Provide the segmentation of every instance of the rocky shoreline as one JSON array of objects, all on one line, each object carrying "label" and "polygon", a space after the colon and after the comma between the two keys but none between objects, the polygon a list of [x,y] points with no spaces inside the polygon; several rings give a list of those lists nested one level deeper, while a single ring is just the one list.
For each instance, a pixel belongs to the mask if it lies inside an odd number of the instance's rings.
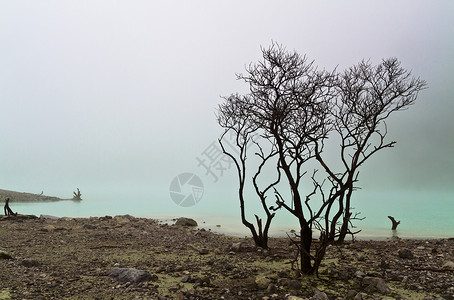
[{"label": "rocky shoreline", "polygon": [[0,299],[240,299],[454,299],[454,239],[414,240],[392,239],[384,241],[356,241],[329,247],[318,278],[314,276],[299,277],[296,271],[291,269],[295,251],[286,238],[271,238],[269,250],[257,249],[250,240],[216,234],[182,220],[173,225],[162,224],[155,220],[125,216],[85,218],[57,218],[46,216],[40,218],[33,216],[0,217]]}]

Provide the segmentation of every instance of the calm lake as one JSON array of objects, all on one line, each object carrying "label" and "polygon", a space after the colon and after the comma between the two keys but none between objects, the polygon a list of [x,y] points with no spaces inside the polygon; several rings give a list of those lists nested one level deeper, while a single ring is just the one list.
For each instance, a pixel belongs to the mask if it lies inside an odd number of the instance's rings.
[{"label": "calm lake", "polygon": [[[241,236],[249,236],[249,230],[241,224],[238,202],[236,195],[236,187],[219,190],[220,187],[207,185],[204,190],[193,194],[198,198],[187,206],[178,205],[175,201],[175,192],[171,193],[175,186],[170,185],[159,189],[138,191],[137,189],[114,195],[105,195],[100,191],[82,190],[84,200],[80,202],[69,201],[32,203],[18,203],[13,201],[9,204],[13,210],[23,214],[65,216],[70,217],[111,216],[128,214],[138,217],[146,217],[165,220],[183,216],[194,218],[198,223],[200,228],[209,229],[216,232]],[[353,223],[357,228],[362,230],[357,236],[361,239],[385,239],[394,236],[405,238],[454,238],[454,201],[451,193],[433,195],[433,193],[387,192],[373,193],[360,190],[355,195],[353,202],[356,211],[361,212],[360,216],[366,219]],[[273,221],[270,232],[274,236],[285,236],[286,233],[297,229],[297,224],[295,218],[284,211],[279,211]],[[251,222],[255,221],[253,213],[263,214],[256,202],[248,206],[248,217]],[[394,233],[391,229],[391,222],[386,216],[391,215],[402,222]],[[185,195],[192,192],[181,189],[180,194]]]}]

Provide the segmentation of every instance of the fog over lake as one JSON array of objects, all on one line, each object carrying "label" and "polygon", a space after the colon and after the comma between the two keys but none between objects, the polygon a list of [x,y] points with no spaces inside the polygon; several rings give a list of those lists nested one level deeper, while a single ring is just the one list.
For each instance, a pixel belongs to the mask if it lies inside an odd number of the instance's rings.
[{"label": "fog over lake", "polygon": [[[454,1],[351,1],[345,2],[265,1],[17,1],[0,1],[0,188],[70,198],[79,187],[86,202],[65,215],[79,215],[129,213],[144,216],[172,216],[185,215],[238,216],[237,181],[233,168],[207,170],[201,161],[208,163],[208,155],[222,132],[216,121],[216,109],[223,97],[235,92],[246,93],[249,88],[234,76],[261,57],[260,46],[267,47],[274,41],[307,56],[321,68],[342,70],[365,59],[376,65],[382,58],[397,57],[412,74],[427,81],[428,88],[420,93],[415,105],[391,116],[388,122],[389,140],[398,141],[394,148],[383,150],[366,162],[359,177],[361,189],[354,195],[353,204],[366,217],[365,224],[370,227],[390,226],[386,214],[393,214],[404,223],[423,228],[434,222],[433,228],[454,231],[454,224],[448,212],[454,208],[454,102],[452,90],[454,86]],[[183,207],[175,204],[169,192],[173,180],[182,173],[196,174],[203,183],[203,194],[195,206]],[[285,214],[274,222],[285,222]]]}]

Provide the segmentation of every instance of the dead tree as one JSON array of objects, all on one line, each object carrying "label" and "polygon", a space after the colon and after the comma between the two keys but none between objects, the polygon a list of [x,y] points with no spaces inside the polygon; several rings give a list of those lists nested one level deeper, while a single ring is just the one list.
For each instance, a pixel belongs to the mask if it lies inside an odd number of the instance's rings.
[{"label": "dead tree", "polygon": [[82,200],[81,195],[82,195],[78,187],[77,189],[77,193],[75,192],[73,192],[73,200],[80,201]]},{"label": "dead tree", "polygon": [[4,210],[5,216],[16,216],[18,212],[14,213],[9,206],[9,203],[10,199],[8,198],[7,197],[5,201]]},{"label": "dead tree", "polygon": [[[270,145],[271,151],[266,155],[260,150],[258,157],[276,167],[277,180],[262,190],[256,189],[262,200],[266,197],[265,191],[274,191],[277,198],[276,207],[271,207],[272,210],[285,209],[298,219],[300,226],[298,250],[301,264],[301,272],[310,274],[314,271],[311,261],[311,251],[313,223],[318,217],[315,213],[305,213],[308,203],[301,189],[302,178],[307,171],[302,166],[314,156],[312,142],[326,134],[326,117],[329,111],[326,98],[332,79],[332,75],[324,71],[318,71],[316,67],[304,57],[296,53],[288,53],[281,45],[273,44],[269,49],[262,49],[263,61],[248,66],[246,75],[239,74],[237,78],[247,82],[250,92],[244,96],[233,95],[227,99],[232,102],[239,105],[235,115],[237,119],[232,123],[241,126],[246,123],[255,131],[259,132],[261,140],[256,144],[263,149],[263,145]],[[243,172],[246,160],[245,156],[238,167]],[[291,195],[290,199],[285,200],[279,190],[286,190],[285,195]],[[240,180],[240,192],[244,186],[244,180]],[[244,172],[238,177],[244,178]]]},{"label": "dead tree", "polygon": [[[299,224],[298,245],[301,272],[307,274],[316,273],[328,245],[337,241],[343,241],[347,234],[355,235],[351,222],[359,215],[353,213],[351,203],[352,196],[357,187],[360,166],[379,150],[392,147],[396,143],[386,141],[387,128],[385,121],[393,112],[405,109],[415,101],[419,91],[425,88],[426,84],[423,80],[412,78],[409,72],[400,67],[400,62],[393,58],[385,60],[376,67],[365,61],[341,73],[321,71],[304,56],[289,52],[282,46],[274,43],[267,49],[262,49],[263,60],[248,66],[245,75],[239,73],[238,78],[249,84],[249,92],[243,96],[236,95],[226,98],[228,104],[236,107],[230,111],[231,118],[226,129],[236,128],[240,157],[236,164],[240,180],[239,192],[243,223],[250,228],[244,217],[244,201],[242,194],[245,186],[246,142],[253,132],[258,132],[261,140],[256,143],[263,148],[265,141],[274,151],[260,157],[270,165],[275,164],[279,180],[263,190],[274,190],[277,206],[269,208],[274,211],[284,209],[296,218]],[[336,133],[340,139],[340,161],[342,168],[338,169],[339,162],[325,159],[324,151],[327,139]],[[319,243],[311,249],[314,231],[320,234]],[[302,181],[308,181],[314,186],[310,191]],[[308,172],[313,172],[311,177],[305,176]]]},{"label": "dead tree", "polygon": [[394,217],[390,216],[387,217],[391,220],[392,224],[392,230],[396,230],[398,225],[400,224],[400,221],[396,221]]},{"label": "dead tree", "polygon": [[426,82],[411,76],[410,72],[401,67],[401,63],[395,58],[385,59],[376,66],[364,61],[346,70],[338,76],[331,114],[333,122],[333,133],[339,136],[341,143],[339,152],[343,170],[335,172],[329,165],[318,148],[323,140],[316,141],[316,158],[328,176],[332,189],[330,196],[337,200],[329,203],[338,202],[337,208],[330,206],[328,210],[332,210],[333,216],[329,221],[331,226],[329,239],[335,241],[342,242],[350,231],[352,218],[352,212],[351,201],[353,192],[357,189],[357,185],[360,167],[371,157],[380,150],[394,147],[396,141],[386,141],[387,133],[386,120],[395,112],[405,110],[415,102],[419,92],[426,88]]},{"label": "dead tree", "polygon": [[[219,140],[220,145],[224,154],[231,158],[236,168],[239,182],[238,194],[240,205],[242,223],[251,231],[255,245],[264,249],[268,248],[268,232],[275,213],[271,212],[266,201],[267,199],[267,192],[280,181],[280,173],[278,172],[277,179],[271,182],[263,188],[260,188],[258,181],[263,169],[272,159],[277,153],[275,145],[272,145],[266,149],[253,139],[259,137],[259,128],[251,119],[251,111],[247,111],[249,107],[247,98],[236,95],[225,98],[225,102],[219,106],[218,115],[218,123],[226,130]],[[254,214],[256,220],[257,228],[252,223],[248,221],[246,210],[245,191],[248,182],[247,169],[254,170],[252,174],[252,185],[266,215],[266,219],[264,224],[258,215]],[[251,163],[246,165],[248,154],[255,149],[255,158],[259,159],[255,167]],[[229,142],[226,138],[228,136],[233,137],[233,141]],[[229,144],[230,148],[226,148],[225,144]]]}]

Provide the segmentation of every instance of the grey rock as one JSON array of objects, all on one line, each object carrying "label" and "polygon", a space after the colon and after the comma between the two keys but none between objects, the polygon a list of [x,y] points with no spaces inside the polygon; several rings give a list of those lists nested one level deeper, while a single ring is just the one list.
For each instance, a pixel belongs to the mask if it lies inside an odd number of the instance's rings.
[{"label": "grey rock", "polygon": [[327,294],[318,290],[315,290],[314,296],[309,299],[316,300],[328,300],[328,298]]},{"label": "grey rock", "polygon": [[444,263],[442,267],[442,268],[449,269],[454,269],[454,262],[450,261],[448,261]]},{"label": "grey rock", "polygon": [[265,277],[258,277],[255,279],[255,283],[258,289],[267,289],[270,284],[271,284],[271,280]]},{"label": "grey rock", "polygon": [[346,295],[346,299],[355,299],[353,298],[357,295],[357,291],[353,290],[349,290]]},{"label": "grey rock", "polygon": [[129,215],[118,215],[113,218],[114,221],[115,219],[116,223],[121,224],[125,224],[130,222],[135,219],[133,218],[135,217],[133,217]]},{"label": "grey rock", "polygon": [[231,248],[230,246],[230,251],[239,252],[241,252],[244,247],[244,243],[242,242],[235,242],[237,243],[232,243]]},{"label": "grey rock", "polygon": [[60,219],[59,217],[50,215],[45,215],[41,214],[39,218],[42,219],[56,220]]},{"label": "grey rock", "polygon": [[400,258],[409,259],[413,258],[414,256],[412,251],[408,249],[401,249],[398,251],[398,255]]},{"label": "grey rock", "polygon": [[175,225],[180,226],[198,226],[197,222],[194,220],[189,218],[181,217],[182,218],[178,218],[175,224]]},{"label": "grey rock", "polygon": [[363,286],[369,287],[374,289],[381,293],[381,294],[385,294],[389,292],[390,290],[388,286],[387,286],[385,282],[382,278],[374,277],[364,277],[362,282]]},{"label": "grey rock", "polygon": [[117,281],[122,282],[126,282],[137,283],[151,280],[152,278],[151,274],[149,272],[132,268],[116,268],[107,272],[107,275],[116,279]]},{"label": "grey rock", "polygon": [[96,226],[92,224],[84,224],[83,228],[84,227],[86,229],[97,229],[97,226]]},{"label": "grey rock", "polygon": [[272,293],[276,292],[277,288],[273,283],[270,283],[267,288],[266,290],[268,293]]},{"label": "grey rock", "polygon": [[199,254],[204,255],[209,254],[209,250],[206,248],[201,248],[199,249],[198,250]]},{"label": "grey rock", "polygon": [[282,286],[284,286],[290,289],[299,290],[302,288],[302,285],[300,281],[298,280],[291,279],[287,278],[281,278],[278,280],[278,284]]},{"label": "grey rock", "polygon": [[356,271],[355,273],[355,277],[360,278],[366,277],[365,276],[366,274],[364,272],[360,271]]},{"label": "grey rock", "polygon": [[359,293],[353,298],[356,300],[361,300],[366,299],[367,295],[366,293]]},{"label": "grey rock", "polygon": [[34,267],[39,266],[40,263],[38,261],[31,259],[25,259],[20,263],[24,266],[28,268],[30,267]]}]

